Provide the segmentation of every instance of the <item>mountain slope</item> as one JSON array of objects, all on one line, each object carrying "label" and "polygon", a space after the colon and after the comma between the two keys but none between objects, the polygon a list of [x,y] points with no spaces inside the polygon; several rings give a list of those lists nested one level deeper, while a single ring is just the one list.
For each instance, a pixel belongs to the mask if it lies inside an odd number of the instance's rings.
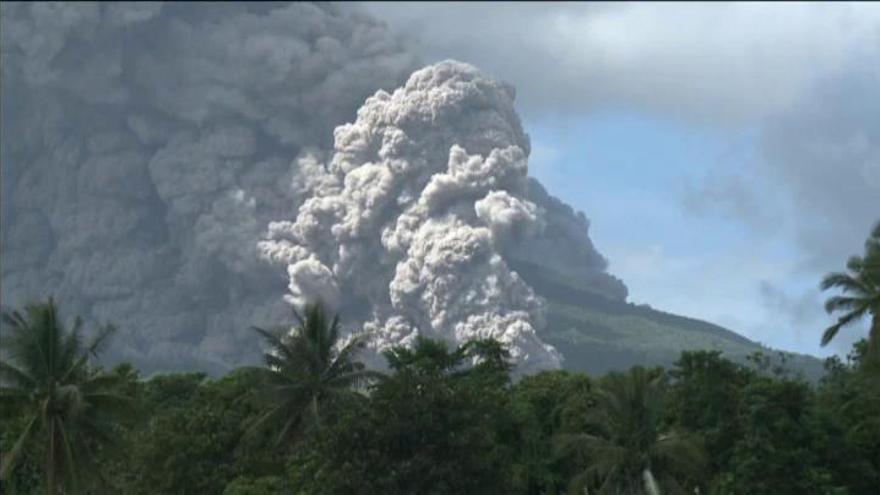
[{"label": "mountain slope", "polygon": [[[547,327],[541,338],[557,348],[564,356],[563,366],[569,370],[598,374],[613,370],[622,370],[634,365],[671,365],[684,350],[710,349],[719,350],[728,358],[744,364],[748,355],[758,351],[775,357],[777,352],[720,326],[700,320],[667,313],[642,305],[637,305],[614,299],[570,278],[543,267],[523,261],[509,260],[509,265],[538,293],[548,301]],[[812,356],[786,353],[788,368],[803,373],[809,380],[816,380],[823,374],[822,361]]]}]

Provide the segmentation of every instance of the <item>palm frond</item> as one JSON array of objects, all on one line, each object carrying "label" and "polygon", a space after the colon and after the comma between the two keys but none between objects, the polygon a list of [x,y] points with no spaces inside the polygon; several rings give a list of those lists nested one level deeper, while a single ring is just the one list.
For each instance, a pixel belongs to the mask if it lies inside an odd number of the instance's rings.
[{"label": "palm frond", "polygon": [[847,270],[853,273],[860,273],[863,269],[864,263],[863,259],[859,256],[851,256],[846,263]]},{"label": "palm frond", "polygon": [[73,368],[69,363],[76,363],[83,347],[83,342],[80,334],[82,323],[81,319],[77,317],[72,328],[70,330],[59,335],[59,339],[58,352],[55,360],[58,364],[58,372],[68,368]]},{"label": "palm frond", "polygon": [[65,491],[76,491],[78,478],[82,473],[81,459],[97,444],[110,442],[111,437],[101,432],[112,429],[116,419],[130,415],[129,400],[116,389],[122,377],[106,374],[89,366],[89,358],[96,357],[115,328],[109,325],[99,328],[95,337],[86,343],[82,336],[82,319],[77,317],[67,330],[60,319],[54,299],[50,298],[47,303],[34,303],[26,305],[23,312],[5,312],[2,321],[9,326],[9,332],[4,332],[3,346],[10,361],[0,362],[0,380],[4,385],[4,406],[13,400],[33,404],[36,413],[10,454],[5,456],[3,470],[7,473],[25,445],[35,440],[34,433],[38,427],[48,428],[49,456],[46,467],[53,474],[63,474],[66,479]]},{"label": "palm frond", "polygon": [[0,387],[0,418],[8,418],[13,416],[18,412],[26,405],[32,401],[28,393],[20,388]]},{"label": "palm frond", "polygon": [[877,221],[873,227],[870,234],[870,238],[880,240],[880,221]]},{"label": "palm frond", "polygon": [[332,360],[326,374],[332,376],[352,371],[356,369],[354,358],[355,354],[362,346],[361,340],[355,337],[346,344],[336,355]]},{"label": "palm frond", "polygon": [[707,460],[701,441],[697,436],[685,434],[672,434],[660,439],[652,448],[652,455],[679,473],[687,473],[691,476],[699,476]]},{"label": "palm frond", "polygon": [[867,305],[854,311],[848,313],[839,318],[837,322],[826,329],[823,334],[821,341],[821,345],[824,346],[828,344],[836,335],[842,327],[846,326],[856,321],[864,316],[870,308]]},{"label": "palm frond", "polygon": [[254,437],[261,433],[280,416],[283,409],[281,406],[276,405],[271,407],[271,408],[250,422],[246,427],[243,437],[249,439]]},{"label": "palm frond", "polygon": [[16,329],[23,328],[28,326],[26,321],[20,312],[16,310],[10,310],[12,311],[2,312],[2,322]]},{"label": "palm frond", "polygon": [[299,313],[295,307],[291,307],[292,311],[297,327],[301,328],[305,326],[306,324],[306,319]]},{"label": "palm frond", "polygon": [[302,413],[293,416],[289,416],[287,420],[276,438],[275,445],[279,446],[287,439],[291,437],[302,424]]},{"label": "palm frond", "polygon": [[319,412],[336,401],[342,401],[345,394],[351,387],[362,386],[377,378],[378,373],[365,371],[362,364],[354,361],[356,350],[362,347],[360,337],[353,338],[337,350],[341,328],[338,314],[330,318],[320,303],[305,306],[302,314],[293,309],[296,327],[286,335],[279,331],[270,331],[253,327],[267,342],[269,350],[263,354],[268,369],[260,370],[261,381],[258,392],[248,392],[238,399],[257,398],[266,402],[268,409],[247,426],[246,437],[251,439],[258,432],[271,428],[280,427],[278,443],[304,434],[320,423]]},{"label": "palm frond", "polygon": [[7,479],[12,470],[18,462],[21,455],[25,447],[36,432],[39,427],[39,416],[34,415],[28,423],[24,430],[17,440],[10,451],[4,454],[2,463],[0,463],[0,479]]},{"label": "palm frond", "polygon": [[283,333],[283,329],[266,330],[259,327],[251,327],[252,330],[260,334],[269,345],[269,352],[265,353],[264,356],[274,355],[291,360],[295,359],[288,344]]},{"label": "palm frond", "polygon": [[826,346],[836,336],[843,325],[839,323],[832,325],[825,329],[821,338],[821,346]]},{"label": "palm frond", "polygon": [[78,459],[73,448],[71,439],[63,423],[60,419],[56,419],[56,430],[62,443],[64,456],[60,462],[64,470],[64,474],[68,485],[69,491],[74,493],[78,492],[79,480],[78,476],[77,463]]},{"label": "palm frond", "polygon": [[108,324],[100,327],[97,333],[86,347],[86,351],[93,357],[97,358],[99,353],[102,352],[109,341],[110,337],[116,333],[117,331],[116,327]]},{"label": "palm frond", "polygon": [[264,356],[264,360],[271,371],[278,376],[288,377],[297,375],[301,372],[303,363],[297,360],[294,360],[273,354],[268,353]]},{"label": "palm frond", "polygon": [[865,304],[865,299],[856,297],[844,296],[832,296],[826,300],[824,307],[827,313],[831,314],[831,313],[843,311],[853,311],[860,310]]},{"label": "palm frond", "polygon": [[353,388],[357,389],[366,387],[374,383],[387,379],[387,375],[377,371],[363,369],[344,373],[336,375],[327,381],[328,385],[334,387]]},{"label": "palm frond", "polygon": [[12,365],[4,361],[0,361],[0,383],[5,383],[11,386],[22,388],[28,388],[36,386],[36,382],[33,378],[23,371]]},{"label": "palm frond", "polygon": [[848,274],[839,272],[835,272],[826,275],[822,280],[820,284],[820,289],[824,291],[833,288],[837,288],[846,293],[851,293],[859,295],[864,295],[870,291],[858,278]]}]

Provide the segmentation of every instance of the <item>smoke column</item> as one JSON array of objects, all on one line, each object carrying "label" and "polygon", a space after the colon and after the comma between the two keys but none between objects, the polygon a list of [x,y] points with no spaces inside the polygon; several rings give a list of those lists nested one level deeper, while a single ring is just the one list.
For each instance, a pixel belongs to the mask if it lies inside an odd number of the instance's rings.
[{"label": "smoke column", "polygon": [[332,128],[350,118],[363,99],[380,87],[394,88],[411,72],[416,58],[380,24],[347,5],[229,3],[2,3],[2,260],[2,303],[6,307],[54,294],[65,313],[82,315],[89,321],[111,321],[121,329],[111,350],[114,359],[130,360],[145,370],[191,368],[221,371],[255,356],[259,349],[249,325],[273,325],[291,318],[281,298],[285,280],[257,258],[256,241],[270,220],[297,203],[293,158],[307,146],[326,147]]},{"label": "smoke column", "polygon": [[[249,326],[271,326],[291,321],[284,293],[295,299],[320,295],[338,305],[349,328],[364,324],[376,329],[377,345],[408,341],[414,328],[455,341],[477,334],[496,335],[516,345],[522,361],[555,367],[558,356],[540,344],[541,301],[509,267],[521,260],[548,270],[572,275],[614,298],[626,298],[626,287],[605,272],[605,262],[589,242],[587,218],[551,196],[525,174],[528,142],[512,109],[512,90],[465,66],[447,63],[417,74],[397,97],[375,91],[399,87],[418,66],[418,58],[382,24],[350,5],[258,3],[4,3],[0,4],[0,276],[0,303],[5,309],[54,294],[66,316],[82,315],[88,323],[113,322],[120,330],[109,351],[110,361],[129,360],[146,372],[193,368],[217,373],[258,358],[259,344]],[[293,269],[292,277],[260,258],[262,253]],[[288,218],[274,226],[266,243],[258,245],[271,221]]]},{"label": "smoke column", "polygon": [[501,254],[504,245],[535,236],[544,227],[540,209],[526,198],[529,141],[513,108],[513,88],[489,78],[470,65],[447,61],[416,71],[403,87],[390,94],[380,90],[358,110],[356,121],[336,128],[334,154],[325,167],[308,156],[300,170],[311,172],[312,195],[303,203],[294,222],[272,222],[268,240],[260,244],[266,257],[287,267],[291,302],[299,304],[319,298],[348,315],[360,313],[375,350],[411,343],[418,334],[459,344],[470,338],[495,338],[508,345],[514,358],[525,370],[559,367],[561,358],[553,348],[542,343],[537,332],[542,326],[543,302],[519,276],[508,267]]}]

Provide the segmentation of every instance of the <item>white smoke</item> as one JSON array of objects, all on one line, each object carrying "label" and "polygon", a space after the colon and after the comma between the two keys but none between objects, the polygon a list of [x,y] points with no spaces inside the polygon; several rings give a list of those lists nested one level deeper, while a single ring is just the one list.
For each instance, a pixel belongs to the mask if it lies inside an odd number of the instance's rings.
[{"label": "white smoke", "polygon": [[300,303],[320,298],[344,314],[358,314],[360,304],[363,324],[371,337],[371,348],[380,351],[393,345],[408,344],[418,334],[459,343],[471,338],[495,338],[508,346],[521,371],[558,367],[562,357],[550,346],[543,343],[538,334],[543,325],[543,302],[507,264],[500,253],[506,244],[520,242],[541,232],[541,210],[526,198],[529,141],[513,108],[513,90],[464,63],[446,61],[415,72],[403,87],[390,94],[380,90],[361,107],[354,122],[335,129],[335,152],[326,167],[312,165],[299,168],[312,176],[302,181],[313,185],[312,194],[299,209],[295,221],[271,223],[267,239],[259,244],[266,258],[287,267],[292,301]]}]

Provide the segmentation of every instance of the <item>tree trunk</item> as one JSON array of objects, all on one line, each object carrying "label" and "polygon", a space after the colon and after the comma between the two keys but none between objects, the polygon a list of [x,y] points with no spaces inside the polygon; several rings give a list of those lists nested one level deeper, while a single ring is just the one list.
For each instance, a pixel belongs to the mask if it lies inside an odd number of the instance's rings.
[{"label": "tree trunk", "polygon": [[661,495],[660,489],[649,467],[643,471],[643,479],[645,492],[649,495]]},{"label": "tree trunk", "polygon": [[880,366],[880,311],[872,315],[872,324],[869,333],[865,361],[871,363],[874,365]]},{"label": "tree trunk", "polygon": [[316,429],[320,429],[321,423],[319,415],[318,398],[317,394],[312,396],[311,407]]},{"label": "tree trunk", "polygon": [[872,325],[869,334],[868,342],[870,348],[876,351],[880,346],[880,310],[874,314],[872,320]]},{"label": "tree trunk", "polygon": [[47,454],[47,463],[46,467],[47,471],[47,487],[48,495],[57,495],[55,469],[55,425],[54,418],[50,417],[48,426],[49,444],[49,448]]}]

